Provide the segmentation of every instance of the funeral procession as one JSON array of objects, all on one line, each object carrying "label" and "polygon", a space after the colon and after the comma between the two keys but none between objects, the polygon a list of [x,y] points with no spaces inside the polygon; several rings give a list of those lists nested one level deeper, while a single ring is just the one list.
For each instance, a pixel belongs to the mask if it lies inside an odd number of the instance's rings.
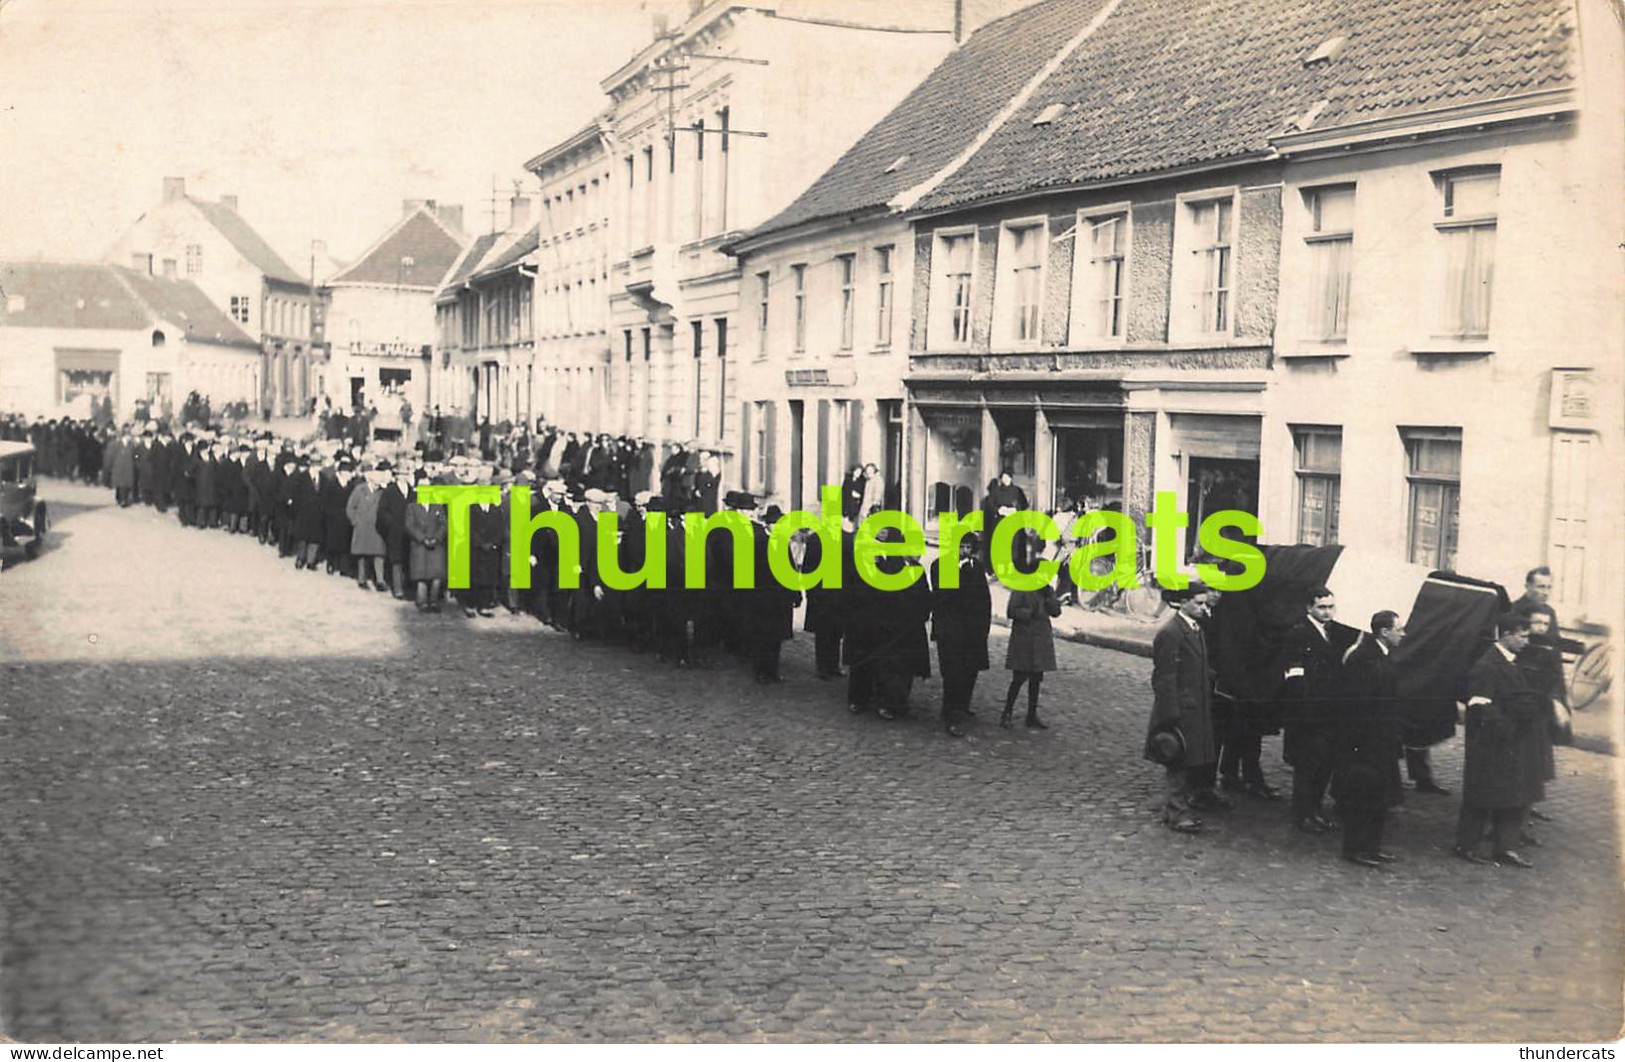
[{"label": "funeral procession", "polygon": [[0,1042],[37,1043],[977,1042],[1597,1042],[1625,1030],[1621,628],[1625,610],[1625,18],[1615,0],[468,0],[467,4],[243,3],[0,0],[0,396]]}]

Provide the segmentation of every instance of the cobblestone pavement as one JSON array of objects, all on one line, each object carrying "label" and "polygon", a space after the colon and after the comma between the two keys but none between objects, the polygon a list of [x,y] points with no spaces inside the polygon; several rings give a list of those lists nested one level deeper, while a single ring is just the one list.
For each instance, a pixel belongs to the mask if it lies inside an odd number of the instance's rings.
[{"label": "cobblestone pavement", "polygon": [[[19,1040],[1046,1039],[1594,1039],[1619,1033],[1622,927],[1613,758],[1564,749],[1534,872],[1464,865],[1447,857],[1456,801],[1413,797],[1389,833],[1402,862],[1381,872],[1341,864],[1334,840],[1291,833],[1280,805],[1246,804],[1201,837],[1174,836],[1153,824],[1158,772],[1139,757],[1150,665],[1138,657],[1067,643],[1044,694],[1054,730],[1038,735],[992,725],[1002,671],[984,678],[971,738],[945,740],[928,710],[894,723],[847,715],[837,688],[810,680],[810,648],[798,640],[786,657],[791,683],[764,693],[739,669],[678,673],[618,648],[578,647],[522,618],[430,617],[335,578],[298,572],[249,540],[185,529],[149,510],[109,508],[105,492],[50,483],[60,535],[44,557],[0,575],[0,1019]],[[1459,776],[1459,746],[1439,755],[1446,783]],[[926,710],[939,690],[930,682],[914,698]]]}]

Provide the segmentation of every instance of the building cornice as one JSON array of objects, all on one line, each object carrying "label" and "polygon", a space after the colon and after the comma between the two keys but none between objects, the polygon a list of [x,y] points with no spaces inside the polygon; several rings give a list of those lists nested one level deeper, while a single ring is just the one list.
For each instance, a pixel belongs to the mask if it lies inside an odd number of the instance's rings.
[{"label": "building cornice", "polygon": [[1283,134],[1270,139],[1271,145],[1281,157],[1297,157],[1316,153],[1391,146],[1394,140],[1410,141],[1440,139],[1483,131],[1490,126],[1554,119],[1577,109],[1577,95],[1571,87],[1479,101],[1451,107],[1378,118],[1319,129]]},{"label": "building cornice", "polygon": [[722,252],[736,257],[769,250],[781,244],[809,237],[851,229],[868,224],[903,219],[883,203],[857,211],[816,218],[778,230],[747,234],[718,248]]}]

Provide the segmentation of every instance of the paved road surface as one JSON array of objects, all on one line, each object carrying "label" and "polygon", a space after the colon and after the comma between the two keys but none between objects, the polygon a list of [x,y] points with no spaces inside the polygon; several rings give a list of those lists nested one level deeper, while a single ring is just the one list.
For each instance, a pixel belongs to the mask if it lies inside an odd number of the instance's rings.
[{"label": "paved road surface", "polygon": [[[1611,758],[1564,749],[1535,873],[1466,866],[1447,857],[1456,801],[1414,797],[1389,833],[1402,863],[1378,873],[1338,862],[1335,840],[1294,834],[1280,805],[1247,804],[1197,839],[1171,835],[1153,822],[1158,772],[1139,757],[1149,662],[1069,643],[1044,693],[1052,732],[1003,732],[991,724],[1001,671],[978,690],[981,718],[967,741],[946,741],[928,714],[890,724],[846,714],[838,688],[810,679],[810,646],[789,649],[789,684],[763,693],[741,669],[678,673],[618,648],[580,647],[521,618],[432,617],[329,576],[299,572],[250,540],[186,529],[150,510],[110,508],[105,491],[49,484],[60,536],[46,556],[0,575],[0,1005],[5,1032],[25,1040],[466,1039],[1590,1039],[1618,1034],[1623,934]],[[1447,783],[1459,774],[1458,747],[1439,756]]]}]

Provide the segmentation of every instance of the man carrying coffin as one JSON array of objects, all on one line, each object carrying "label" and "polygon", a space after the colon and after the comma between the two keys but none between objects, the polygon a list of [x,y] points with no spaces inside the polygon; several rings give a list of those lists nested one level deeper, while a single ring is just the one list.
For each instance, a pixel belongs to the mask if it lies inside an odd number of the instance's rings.
[{"label": "man carrying coffin", "polygon": [[1486,863],[1476,850],[1488,827],[1491,831],[1493,863],[1527,869],[1533,865],[1515,850],[1531,805],[1540,798],[1543,782],[1538,765],[1525,748],[1534,740],[1534,727],[1547,725],[1548,704],[1528,683],[1516,660],[1529,642],[1530,622],[1527,614],[1509,613],[1500,618],[1497,642],[1483,651],[1468,673],[1466,684],[1466,749],[1463,773],[1463,794],[1454,854],[1467,862]]}]

